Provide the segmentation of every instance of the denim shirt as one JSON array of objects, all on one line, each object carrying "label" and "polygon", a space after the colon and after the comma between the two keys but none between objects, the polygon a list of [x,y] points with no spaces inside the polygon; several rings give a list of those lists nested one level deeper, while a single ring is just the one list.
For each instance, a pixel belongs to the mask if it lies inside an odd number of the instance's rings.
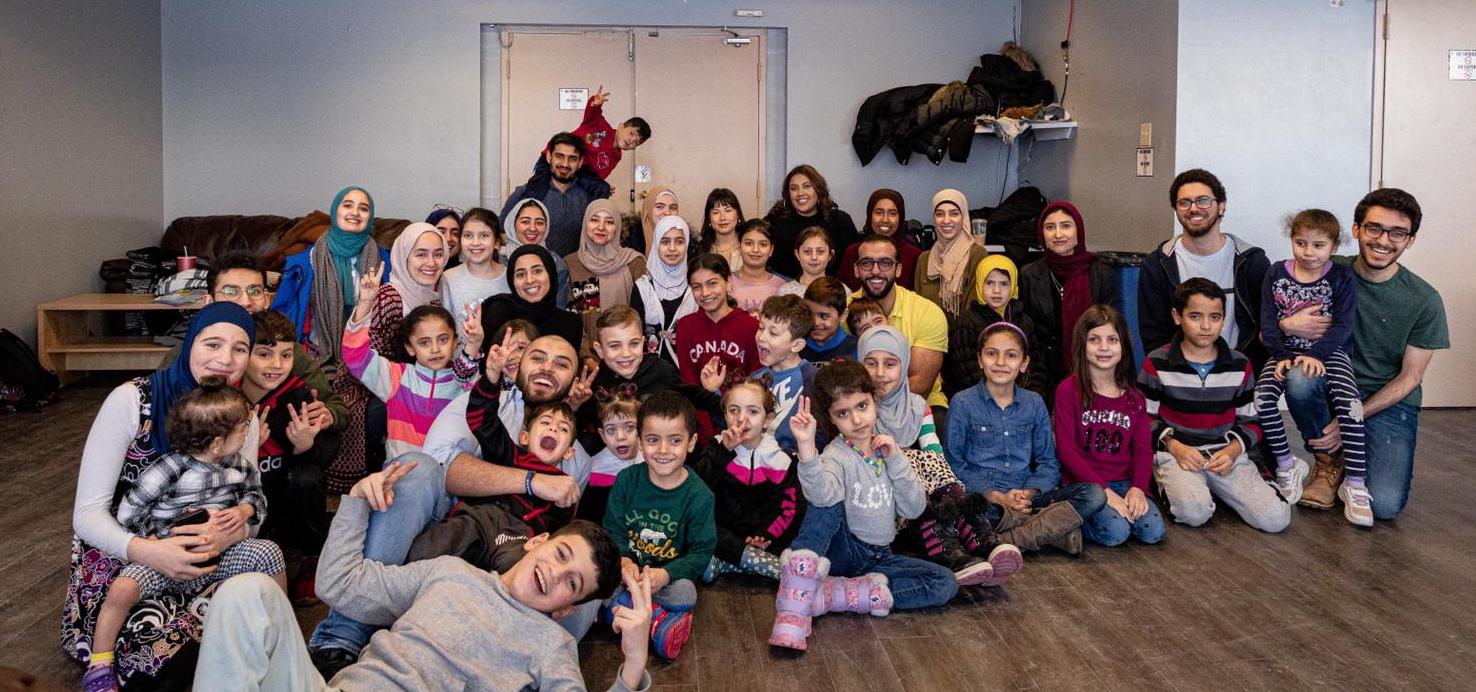
[{"label": "denim shirt", "polygon": [[1060,463],[1056,455],[1050,417],[1041,395],[1016,385],[1013,402],[1002,410],[988,393],[985,381],[957,394],[950,403],[946,455],[948,463],[969,491],[983,493],[993,490],[1002,492],[1014,489],[1031,488],[1043,493],[1056,488],[1060,482]]}]

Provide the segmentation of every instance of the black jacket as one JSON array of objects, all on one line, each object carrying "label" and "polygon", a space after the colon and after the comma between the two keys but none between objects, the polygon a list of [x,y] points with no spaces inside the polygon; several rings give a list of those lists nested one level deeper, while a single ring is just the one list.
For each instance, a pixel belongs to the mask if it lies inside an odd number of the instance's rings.
[{"label": "black jacket", "polygon": [[748,469],[750,478],[747,483],[728,468],[736,462],[736,453],[713,440],[705,440],[700,445],[688,462],[712,491],[715,499],[714,510],[718,540],[714,555],[730,564],[739,565],[747,538],[756,536],[768,538],[771,542],[766,551],[778,555],[789,546],[801,526],[806,505],[798,480],[797,463],[791,465],[783,480],[777,483],[752,477],[752,461]]},{"label": "black jacket", "polygon": [[1003,319],[993,308],[975,302],[949,324],[949,349],[946,355],[941,373],[943,393],[951,399],[957,393],[976,385],[982,379],[982,373],[979,367],[979,335],[988,327],[998,322],[1007,320],[1019,327],[1029,336],[1034,332],[1033,321],[1025,313],[1020,301],[1015,299],[1010,301]]},{"label": "black jacket", "polygon": [[892,88],[868,97],[859,109],[852,137],[852,144],[863,166],[869,164],[878,152],[892,140],[893,136],[902,131],[904,123],[914,119],[917,105],[925,101],[944,85],[934,83]]},{"label": "black jacket", "polygon": [[[1169,343],[1177,328],[1172,320],[1171,311],[1174,290],[1181,281],[1177,262],[1173,254],[1176,244],[1177,237],[1167,240],[1146,257],[1143,263],[1138,286],[1139,296],[1139,326],[1145,354]],[[1235,318],[1239,333],[1238,343],[1232,346],[1248,357],[1258,373],[1267,358],[1267,352],[1260,340],[1259,320],[1263,282],[1270,264],[1263,250],[1227,233],[1226,237],[1234,244]]]},{"label": "black jacket", "polygon": [[[1063,334],[1060,319],[1061,301],[1045,258],[1026,265],[1020,272],[1020,300],[1027,314],[1033,322],[1030,350],[1031,388],[1042,394],[1049,409],[1052,405],[1055,387],[1070,373],[1063,359],[1069,351],[1070,334]],[[1116,271],[1098,258],[1089,265],[1089,279],[1094,304],[1104,303],[1117,305],[1118,297]]]}]

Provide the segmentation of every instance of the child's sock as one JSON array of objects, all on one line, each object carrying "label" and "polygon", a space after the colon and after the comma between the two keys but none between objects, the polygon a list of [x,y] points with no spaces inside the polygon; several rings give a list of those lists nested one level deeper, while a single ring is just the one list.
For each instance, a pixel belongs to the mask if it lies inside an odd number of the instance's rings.
[{"label": "child's sock", "polygon": [[1365,487],[1366,479],[1363,477],[1356,477],[1349,475],[1345,476],[1344,483],[1351,486],[1361,488]]},{"label": "child's sock", "polygon": [[718,576],[726,574],[740,573],[742,569],[715,556],[710,561],[702,576],[702,581],[706,584],[710,584],[715,581]]},{"label": "child's sock", "polygon": [[780,578],[781,565],[778,556],[751,545],[744,547],[739,567],[742,572],[753,574],[776,580]]},{"label": "child's sock", "polygon": [[1277,470],[1286,470],[1292,468],[1294,465],[1296,460],[1294,456],[1289,454],[1277,458]]}]

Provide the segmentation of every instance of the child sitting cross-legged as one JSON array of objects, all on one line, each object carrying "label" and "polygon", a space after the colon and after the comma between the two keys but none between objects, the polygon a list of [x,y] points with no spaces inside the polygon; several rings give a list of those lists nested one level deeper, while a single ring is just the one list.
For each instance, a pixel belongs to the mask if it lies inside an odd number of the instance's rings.
[{"label": "child sitting cross-legged", "polygon": [[[667,660],[675,659],[690,635],[697,580],[711,561],[716,543],[713,494],[696,474],[685,465],[699,442],[695,411],[690,402],[675,392],[667,391],[652,395],[642,404],[639,413],[640,446],[644,462],[621,471],[610,492],[604,523],[620,550],[622,570],[627,574],[640,573],[650,582],[653,606],[650,635],[658,655]],[[629,595],[621,591],[610,601],[614,604],[628,605]]]},{"label": "child sitting cross-legged", "polygon": [[801,397],[791,423],[798,446],[799,479],[809,505],[798,535],[781,557],[782,572],[776,602],[776,616],[769,641],[772,646],[805,650],[812,617],[828,612],[853,612],[884,616],[893,608],[910,609],[942,606],[956,594],[959,585],[951,569],[922,560],[893,554],[890,547],[896,535],[896,520],[917,518],[926,506],[926,495],[911,465],[890,436],[878,434],[874,388],[866,368],[851,360],[823,365],[814,383],[815,403],[837,433],[821,454],[815,446],[816,423],[809,397]]},{"label": "child sitting cross-legged", "polygon": [[1283,531],[1290,523],[1290,504],[1265,482],[1245,451],[1260,440],[1254,396],[1255,374],[1247,357],[1227,345],[1220,335],[1226,315],[1226,295],[1215,282],[1197,276],[1181,283],[1175,290],[1171,315],[1179,329],[1168,344],[1147,355],[1137,383],[1147,401],[1147,413],[1154,417],[1155,476],[1168,498],[1170,512],[1177,522],[1198,527],[1212,518],[1216,498],[1230,505],[1250,526],[1271,533]]},{"label": "child sitting cross-legged", "polygon": [[969,491],[982,494],[992,504],[985,513],[998,541],[1016,545],[1023,550],[1035,551],[1049,545],[1075,556],[1082,548],[1081,526],[1083,518],[1099,512],[1107,499],[1101,487],[1087,483],[1061,484],[1060,462],[1057,458],[1049,411],[1040,395],[1016,383],[1029,368],[1028,345],[1025,333],[1012,323],[997,322],[980,333],[979,363],[984,379],[955,396],[951,401],[946,444],[948,462]]},{"label": "child sitting cross-legged", "polygon": [[1135,386],[1136,374],[1129,357],[1134,352],[1127,324],[1122,314],[1109,305],[1099,304],[1085,310],[1074,326],[1070,353],[1073,373],[1057,387],[1054,403],[1054,430],[1057,448],[1066,479],[1098,485],[1106,495],[1106,504],[1096,514],[1084,517],[1083,534],[1092,541],[1105,546],[1122,545],[1130,536],[1150,544],[1162,541],[1166,530],[1160,511],[1147,494],[1152,477],[1153,451],[1151,431],[1153,420],[1147,413],[1145,399]]},{"label": "child sitting cross-legged", "polygon": [[703,576],[706,583],[725,573],[745,573],[779,579],[779,553],[789,546],[803,517],[804,506],[791,457],[780,448],[767,427],[774,414],[774,397],[763,381],[748,379],[730,386],[723,398],[727,426],[718,437],[718,444],[704,445],[693,466],[716,496],[715,516],[718,536],[715,556]]},{"label": "child sitting cross-legged", "polygon": [[984,512],[988,502],[976,494],[971,497],[948,464],[936,430],[932,411],[923,397],[912,392],[906,384],[911,350],[905,336],[896,327],[880,326],[865,330],[860,341],[859,354],[875,389],[878,433],[893,437],[908,460],[928,496],[928,507],[917,520],[909,522],[899,541],[900,546],[952,570],[960,585],[1000,586],[1023,566],[1019,549],[1010,544],[996,544],[989,540],[989,532],[973,528],[981,519],[969,522],[966,514]]},{"label": "child sitting cross-legged", "polygon": [[[265,502],[253,450],[242,451],[254,418],[248,398],[219,378],[205,378],[196,389],[187,393],[170,407],[164,424],[173,451],[145,470],[121,500],[115,516],[120,524],[138,535],[156,539],[170,536],[174,526],[211,522],[217,535],[233,535],[246,525],[252,535],[265,515]],[[127,565],[109,587],[95,625],[90,666],[83,678],[84,690],[118,690],[113,667],[113,648],[130,610],[141,600],[153,598],[165,592],[196,593],[209,584],[252,571],[271,575],[279,587],[286,591],[284,559],[280,547],[269,541],[247,537],[222,551],[214,571],[188,581],[178,582],[139,562]],[[202,555],[203,564],[216,564]]]},{"label": "child sitting cross-legged", "polygon": [[[405,453],[420,450],[431,424],[448,402],[464,391],[477,372],[475,357],[481,345],[480,312],[462,326],[467,336],[461,349],[457,349],[454,317],[439,305],[422,305],[411,311],[402,322],[399,341],[405,352],[415,360],[413,364],[394,362],[386,354],[377,352],[371,344],[369,319],[378,287],[377,276],[372,272],[361,277],[358,286],[358,301],[345,327],[342,343],[342,358],[348,371],[386,404],[388,423],[385,444],[386,458],[393,459]],[[366,440],[367,445],[377,444],[378,440]]]},{"label": "child sitting cross-legged", "polygon": [[799,399],[809,391],[819,368],[818,364],[804,360],[800,355],[814,326],[814,316],[804,299],[794,295],[781,295],[765,300],[759,316],[759,330],[755,338],[761,368],[752,374],[755,379],[769,378],[776,405],[776,413],[769,427],[781,448],[792,455],[797,451],[795,436],[790,427],[790,420],[796,411]]}]

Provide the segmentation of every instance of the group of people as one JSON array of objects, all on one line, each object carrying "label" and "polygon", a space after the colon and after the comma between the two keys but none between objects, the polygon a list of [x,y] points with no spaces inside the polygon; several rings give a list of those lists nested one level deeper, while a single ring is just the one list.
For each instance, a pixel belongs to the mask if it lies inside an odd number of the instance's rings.
[{"label": "group of people", "polygon": [[[874,192],[859,232],[812,166],[795,167],[766,217],[748,219],[731,190],[713,190],[694,235],[672,190],[656,187],[629,231],[617,207],[596,195],[613,164],[585,167],[589,132],[554,136],[531,180],[502,209],[438,210],[382,250],[371,239],[375,206],[367,190],[348,186],[335,197],[328,234],[289,261],[273,296],[260,260],[245,254],[214,258],[208,305],[193,316],[182,346],[156,373],[120,385],[105,401],[85,447],[76,498],[72,580],[64,610],[63,649],[87,664],[86,689],[200,676],[275,689],[513,689],[582,687],[576,642],[598,621],[619,632],[624,660],[611,689],[646,689],[648,655],[674,660],[692,633],[692,614],[702,585],[736,572],[776,582],[771,646],[805,650],[814,616],[945,606],[962,586],[1002,587],[1030,552],[1164,540],[1160,497],[1174,522],[1199,527],[1222,501],[1260,531],[1285,530],[1295,503],[1330,509],[1341,498],[1348,521],[1364,526],[1399,515],[1408,497],[1424,366],[1449,343],[1439,294],[1397,261],[1416,239],[1422,214],[1413,196],[1394,188],[1371,191],[1352,213],[1356,255],[1334,256],[1343,232],[1332,213],[1308,209],[1288,219],[1292,259],[1270,265],[1264,252],[1220,230],[1227,194],[1213,174],[1196,169],[1177,176],[1168,194],[1182,231],[1146,257],[1137,296],[1119,296],[1114,271],[1087,249],[1083,213],[1067,201],[1048,204],[1037,221],[1043,257],[1022,267],[983,248],[962,192],[944,189],[930,200],[935,244],[919,249],[903,237],[907,209],[896,190]],[[650,128],[586,119],[617,152],[645,141]],[[320,597],[331,611],[304,643],[291,606]],[[1312,461],[1294,455],[1276,405],[1284,395]],[[1115,303],[1136,298],[1146,360],[1134,362],[1132,329]],[[326,499],[342,492],[330,525]],[[571,189],[595,196],[571,207]]]}]

